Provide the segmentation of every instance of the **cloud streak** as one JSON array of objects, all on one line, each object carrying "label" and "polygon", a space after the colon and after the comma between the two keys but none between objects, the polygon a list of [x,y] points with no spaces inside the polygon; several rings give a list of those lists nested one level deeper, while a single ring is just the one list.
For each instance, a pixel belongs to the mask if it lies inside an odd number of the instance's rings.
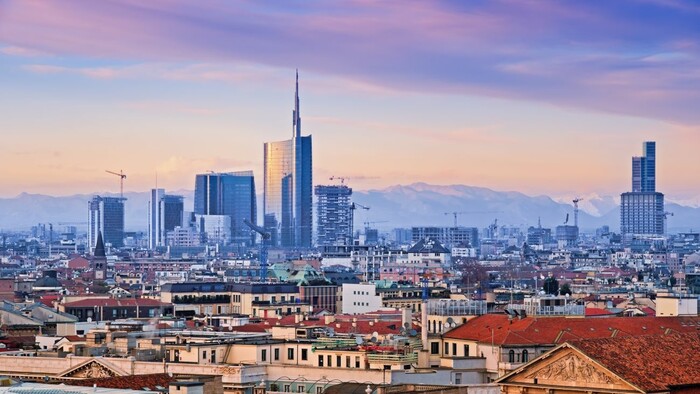
[{"label": "cloud streak", "polygon": [[27,70],[46,73],[73,72],[91,78],[153,78],[190,79],[234,82],[273,75],[271,70],[297,67],[351,83],[363,90],[481,95],[544,102],[562,106],[652,118],[685,124],[700,124],[700,112],[692,105],[700,100],[700,14],[693,2],[677,1],[558,2],[501,0],[492,2],[406,1],[367,2],[363,1],[262,3],[254,1],[217,2],[156,1],[112,0],[99,1],[73,0],[58,2],[9,0],[0,4],[0,41],[8,48],[27,48],[23,50],[2,50],[8,56],[27,56],[32,51],[138,64],[120,67],[85,67],[78,70],[55,69],[49,64],[35,64]]}]

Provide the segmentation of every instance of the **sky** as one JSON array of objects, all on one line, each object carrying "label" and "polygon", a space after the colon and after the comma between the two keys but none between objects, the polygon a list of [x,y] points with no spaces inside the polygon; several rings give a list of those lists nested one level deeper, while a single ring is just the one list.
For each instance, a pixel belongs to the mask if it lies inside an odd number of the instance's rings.
[{"label": "sky", "polygon": [[461,184],[549,195],[587,194],[616,195],[630,189],[631,156],[642,154],[642,141],[657,140],[657,188],[671,200],[700,202],[700,2],[679,0],[561,1],[498,0],[490,1],[330,1],[118,0],[0,0],[0,197],[11,197],[23,192],[62,195],[119,190],[119,179],[104,170],[126,172],[125,191],[145,191],[157,185],[169,190],[194,189],[194,174],[209,171],[253,170],[262,188],[263,143],[291,137],[295,69],[299,70],[303,134],[313,134],[315,184],[329,184],[331,176],[347,178],[346,183],[360,190],[417,182],[446,185]]}]

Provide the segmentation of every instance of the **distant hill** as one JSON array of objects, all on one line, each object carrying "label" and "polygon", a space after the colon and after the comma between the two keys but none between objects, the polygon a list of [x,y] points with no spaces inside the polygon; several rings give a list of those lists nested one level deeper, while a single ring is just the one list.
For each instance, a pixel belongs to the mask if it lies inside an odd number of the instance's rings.
[{"label": "distant hill", "polygon": [[[573,207],[568,197],[554,199],[548,196],[529,196],[515,191],[496,191],[486,188],[461,185],[438,186],[421,183],[399,185],[376,190],[354,191],[353,200],[371,208],[367,210],[356,210],[356,227],[362,227],[365,221],[383,222],[373,226],[386,230],[397,227],[408,227],[416,225],[433,225],[448,226],[454,224],[454,216],[445,212],[470,212],[458,216],[458,225],[484,228],[498,218],[499,225],[518,226],[536,226],[539,219],[544,227],[553,227],[563,223],[568,212],[569,223],[573,224]],[[0,199],[0,230],[25,230],[38,223],[85,222],[87,218],[87,203],[94,194],[86,194],[58,197],[23,193],[13,198]],[[607,223],[614,232],[619,230],[619,208],[616,197],[599,197],[595,195],[584,196],[579,215],[579,224],[583,231],[591,231]],[[125,192],[126,202],[125,226],[128,231],[146,231],[149,192]],[[700,209],[667,202],[666,210],[675,214],[667,220],[670,231],[700,230]],[[180,190],[168,193],[185,195],[185,210],[193,210],[193,191]],[[262,197],[258,196],[259,221],[262,214]],[[103,192],[102,196],[117,196]]]}]

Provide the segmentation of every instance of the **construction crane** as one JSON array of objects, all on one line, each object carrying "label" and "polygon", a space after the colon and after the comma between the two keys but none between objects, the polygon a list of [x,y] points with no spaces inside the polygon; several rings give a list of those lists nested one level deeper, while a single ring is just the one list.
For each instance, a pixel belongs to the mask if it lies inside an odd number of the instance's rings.
[{"label": "construction crane", "polygon": [[123,188],[124,180],[126,177],[126,173],[125,175],[121,169],[119,173],[107,170],[104,170],[108,173],[120,177],[120,195],[122,199],[123,197]]},{"label": "construction crane", "polygon": [[389,221],[383,220],[381,221],[366,221],[364,222],[365,228],[370,228],[370,225],[381,223],[385,223]]},{"label": "construction crane", "polygon": [[352,204],[351,202],[350,208],[351,210],[355,210],[359,208],[358,207],[365,210],[369,210],[371,208],[366,206],[365,206],[358,203],[353,202]]},{"label": "construction crane", "polygon": [[271,238],[271,234],[261,227],[251,222],[247,219],[244,219],[244,223],[252,230],[257,233],[261,235],[262,240],[261,241],[259,261],[260,259],[260,274],[262,282],[267,282],[267,271],[268,267],[267,254],[267,243]]},{"label": "construction crane", "polygon": [[343,185],[346,179],[350,179],[346,177],[331,176],[329,179],[330,181],[339,180],[341,185]]},{"label": "construction crane", "polygon": [[578,203],[581,201],[583,201],[583,198],[577,197],[573,199],[574,209],[574,224],[577,228],[578,226],[578,216],[579,210]]},{"label": "construction crane", "polygon": [[500,211],[454,211],[452,212],[445,212],[444,215],[453,215],[454,219],[454,227],[457,227],[458,221],[458,216],[460,215],[475,214],[486,214],[499,213],[503,213]]}]

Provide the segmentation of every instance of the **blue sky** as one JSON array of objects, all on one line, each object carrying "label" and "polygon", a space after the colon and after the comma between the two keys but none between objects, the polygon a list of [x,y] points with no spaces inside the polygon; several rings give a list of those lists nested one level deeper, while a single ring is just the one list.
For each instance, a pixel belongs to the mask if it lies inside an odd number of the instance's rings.
[{"label": "blue sky", "polygon": [[59,194],[112,190],[117,183],[103,169],[125,170],[128,190],[145,190],[154,184],[156,172],[162,187],[192,189],[195,172],[252,169],[262,177],[262,142],[290,136],[294,69],[300,69],[304,132],[314,134],[315,183],[324,183],[330,175],[354,177],[353,186],[362,189],[421,181],[443,184],[459,183],[537,194],[589,193],[616,194],[629,189],[630,156],[640,154],[642,140],[655,139],[659,147],[659,188],[678,200],[696,196],[700,127],[700,3],[687,1],[625,1],[603,2],[521,1],[446,2],[404,1],[300,1],[278,2],[234,1],[7,1],[0,2],[0,129],[5,139],[4,158],[0,165],[0,195],[10,196],[23,191]]}]

